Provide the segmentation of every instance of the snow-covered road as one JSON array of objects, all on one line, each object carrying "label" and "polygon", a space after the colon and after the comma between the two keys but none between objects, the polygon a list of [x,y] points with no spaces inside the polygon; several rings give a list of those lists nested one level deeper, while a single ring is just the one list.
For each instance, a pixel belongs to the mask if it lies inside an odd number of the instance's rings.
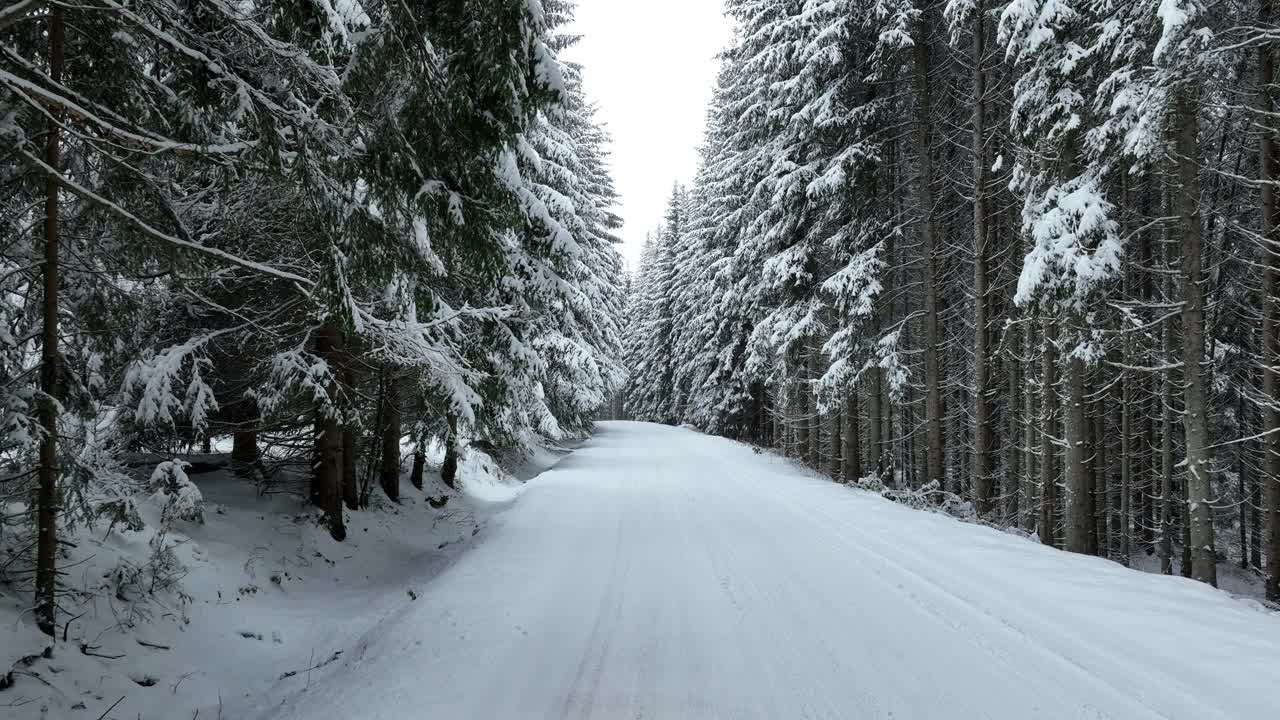
[{"label": "snow-covered road", "polygon": [[633,423],[604,423],[594,440],[532,483],[511,509],[501,514],[478,546],[425,586],[423,597],[381,624],[338,663],[317,672],[308,687],[266,715],[279,720],[606,718],[839,718],[1117,718],[1270,718],[1280,705],[1280,616],[1190,581],[1136,573],[1100,559],[1068,555],[1000,532],[905,508],[819,479],[742,445],[680,429]]}]

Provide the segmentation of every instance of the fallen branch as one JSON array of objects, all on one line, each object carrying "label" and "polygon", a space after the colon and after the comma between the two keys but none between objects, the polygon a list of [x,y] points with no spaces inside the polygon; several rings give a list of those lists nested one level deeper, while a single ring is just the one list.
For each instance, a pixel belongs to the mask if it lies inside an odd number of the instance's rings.
[{"label": "fallen branch", "polygon": [[121,696],[118,700],[105,710],[96,720],[104,720],[109,713],[125,699],[125,696]]},{"label": "fallen branch", "polygon": [[288,671],[279,676],[281,680],[298,675],[303,672],[309,672],[313,670],[321,668],[337,660],[343,652],[342,650],[336,650],[329,658],[309,667],[299,670]]},{"label": "fallen branch", "polygon": [[93,651],[101,649],[99,646],[90,645],[86,643],[81,643],[80,648],[82,654],[93,657],[97,657],[105,659],[114,660],[123,658],[127,656],[126,654],[112,655],[98,653]]}]

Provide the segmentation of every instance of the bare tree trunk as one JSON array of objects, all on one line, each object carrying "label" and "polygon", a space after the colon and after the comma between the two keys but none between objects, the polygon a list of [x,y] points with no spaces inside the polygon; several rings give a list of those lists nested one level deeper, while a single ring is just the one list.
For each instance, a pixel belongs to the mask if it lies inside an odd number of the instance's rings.
[{"label": "bare tree trunk", "polygon": [[[1092,465],[1088,471],[1090,475],[1089,510],[1091,519],[1089,541],[1089,554],[1105,557],[1108,545],[1107,536],[1108,514],[1106,468],[1104,414],[1099,401],[1086,405],[1090,410],[1090,416],[1087,420],[1089,427],[1087,434],[1089,440],[1088,449],[1092,452],[1086,459],[1086,463]],[[1100,387],[1104,384],[1099,377],[1097,382],[1091,383],[1089,387]],[[1095,373],[1096,378],[1101,373]]]},{"label": "bare tree trunk", "polygon": [[809,465],[816,470],[822,469],[823,465],[821,461],[822,435],[822,420],[812,382],[819,375],[819,362],[817,358],[817,347],[810,347],[808,355],[807,365],[808,371],[804,391],[807,395],[810,414],[807,421],[809,426],[809,443],[807,451]]},{"label": "bare tree trunk", "polygon": [[1035,443],[1036,394],[1031,385],[1034,372],[1036,353],[1036,330],[1034,322],[1028,322],[1025,327],[1024,344],[1026,355],[1023,362],[1025,386],[1023,397],[1023,472],[1025,492],[1022,525],[1023,529],[1030,531],[1036,527],[1036,506],[1033,501],[1036,496],[1037,475]]},{"label": "bare tree trunk", "polygon": [[[877,368],[867,373],[866,385],[868,413],[867,423],[868,445],[867,450],[869,454],[868,459],[869,471],[883,482],[885,467],[884,459],[885,455],[883,436],[884,418],[883,387],[883,374]],[[861,473],[851,480],[861,479]],[[857,414],[855,408],[852,414]]]},{"label": "bare tree trunk", "polygon": [[383,424],[380,429],[381,453],[379,471],[379,478],[382,489],[391,500],[398,502],[399,498],[400,467],[401,461],[400,443],[401,437],[401,416],[399,392],[399,383],[393,367],[384,371],[384,388],[383,399],[384,405]]},{"label": "bare tree trunk", "polygon": [[974,9],[975,18],[973,34],[972,58],[973,66],[972,152],[974,193],[973,206],[974,289],[974,343],[973,444],[972,471],[977,513],[980,517],[989,518],[993,510],[993,483],[991,461],[992,438],[990,397],[992,390],[990,386],[988,268],[988,224],[986,198],[985,108],[986,74],[983,66],[986,38],[983,0],[978,0]]},{"label": "bare tree trunk", "polygon": [[1063,423],[1066,448],[1064,453],[1065,507],[1065,549],[1071,552],[1087,553],[1089,549],[1089,540],[1094,520],[1090,505],[1091,473],[1087,464],[1088,453],[1087,424],[1084,403],[1084,390],[1086,369],[1084,360],[1077,356],[1072,356],[1067,361],[1065,382],[1068,394]]},{"label": "bare tree trunk", "polygon": [[1005,343],[1007,349],[1003,362],[1007,385],[1006,394],[1004,439],[1002,445],[1006,465],[1001,474],[1004,479],[1003,493],[1008,496],[1005,523],[1022,528],[1022,515],[1030,500],[1029,489],[1024,482],[1026,478],[1022,467],[1023,453],[1020,443],[1022,432],[1019,415],[1022,409],[1022,376],[1018,353],[1021,347],[1021,333],[1023,326],[1016,324],[1009,324]]},{"label": "bare tree trunk", "polygon": [[[329,407],[318,409],[316,417],[318,456],[314,468],[313,495],[324,513],[326,523],[333,538],[338,541],[344,540],[346,535],[342,503],[343,448],[343,428],[337,407],[340,391],[338,377],[331,377],[327,390]],[[317,353],[332,367],[339,367],[342,342],[341,331],[330,321],[326,321],[321,327],[317,337]]]},{"label": "bare tree trunk", "polygon": [[[1272,41],[1266,40],[1259,47],[1259,79],[1262,108],[1259,121],[1264,125],[1260,146],[1261,228],[1261,259],[1264,266],[1262,288],[1263,322],[1259,344],[1262,372],[1262,432],[1266,433],[1261,442],[1262,457],[1260,483],[1264,486],[1261,493],[1265,506],[1264,514],[1267,531],[1266,576],[1266,595],[1269,600],[1280,601],[1280,411],[1276,408],[1280,400],[1280,381],[1276,366],[1280,359],[1280,303],[1278,299],[1276,230],[1277,224],[1277,204],[1274,184],[1276,180],[1276,138],[1272,115],[1276,111],[1275,94],[1275,49]],[[1260,12],[1263,27],[1267,27],[1274,22],[1272,0],[1262,0]]]},{"label": "bare tree trunk", "polygon": [[1202,270],[1203,234],[1200,218],[1199,131],[1197,108],[1185,87],[1176,98],[1177,116],[1178,211],[1182,242],[1182,355],[1184,379],[1184,417],[1187,511],[1193,579],[1216,586],[1217,580],[1211,482],[1212,452],[1209,445],[1204,369],[1205,356],[1204,281]]},{"label": "bare tree trunk", "polygon": [[[1131,561],[1131,532],[1130,527],[1134,458],[1132,436],[1132,424],[1133,380],[1127,371],[1122,371],[1121,383],[1120,486],[1118,533],[1118,559],[1124,565],[1129,565]],[[1123,344],[1123,356],[1126,363],[1132,363],[1132,337],[1126,334]]]},{"label": "bare tree trunk", "polygon": [[410,480],[413,487],[419,490],[424,490],[425,454],[420,443],[415,445],[415,450],[413,456],[413,462],[410,476]]},{"label": "bare tree trunk", "polygon": [[259,462],[258,437],[258,429],[261,422],[257,404],[252,398],[244,400],[245,406],[250,408],[249,417],[241,419],[233,433],[233,442],[231,456],[231,468],[238,474],[246,477],[253,476],[256,472]]},{"label": "bare tree trunk", "polygon": [[828,460],[829,473],[834,481],[849,481],[845,478],[847,454],[843,451],[850,436],[844,423],[845,417],[841,411],[834,411],[831,418],[830,445],[830,456]]},{"label": "bare tree trunk", "polygon": [[457,489],[456,481],[459,447],[457,428],[457,416],[450,411],[447,417],[448,430],[445,445],[446,452],[441,471],[441,476],[446,485],[453,489]]},{"label": "bare tree trunk", "polygon": [[[59,386],[59,210],[58,183],[51,173],[60,166],[60,133],[61,111],[52,110],[47,126],[45,162],[51,169],[45,180],[44,260],[40,382],[41,398],[38,412],[42,435],[39,453],[37,504],[37,559],[35,583],[34,614],[38,628],[47,635],[56,635],[57,593],[57,524],[60,508],[58,489],[57,432]],[[61,82],[64,51],[64,22],[62,8],[55,5],[50,9],[48,37],[50,77],[55,84]]]},{"label": "bare tree trunk", "polygon": [[[1249,507],[1248,498],[1249,474],[1246,469],[1245,458],[1248,447],[1247,443],[1242,443],[1236,452],[1236,473],[1238,482],[1239,512],[1240,568],[1247,571],[1249,564],[1248,555],[1249,527]],[[1244,394],[1240,393],[1237,397],[1237,416],[1242,424],[1247,416],[1244,400]]]},{"label": "bare tree trunk", "polygon": [[[1143,469],[1135,488],[1139,509],[1137,515],[1140,520],[1139,539],[1148,554],[1154,549],[1159,513],[1155,500],[1157,478],[1162,476],[1156,453],[1156,418],[1161,416],[1157,410],[1162,405],[1161,378],[1158,373],[1151,373],[1146,383],[1149,389],[1149,401],[1151,406],[1142,415],[1142,427]],[[1152,242],[1153,233],[1148,230],[1139,233],[1139,259],[1141,267],[1146,269],[1141,276],[1141,297],[1145,305],[1154,302],[1155,289],[1152,275],[1155,264]],[[1142,204],[1146,214],[1150,214],[1150,192],[1144,190]],[[1146,358],[1155,366],[1150,348]]]},{"label": "bare tree trunk", "polygon": [[1040,541],[1045,544],[1057,546],[1056,525],[1057,518],[1056,505],[1058,500],[1056,491],[1057,475],[1056,450],[1054,446],[1054,437],[1057,432],[1057,359],[1056,344],[1058,331],[1054,319],[1049,319],[1044,322],[1041,383],[1042,396],[1041,407],[1040,493],[1041,501],[1040,526]]},{"label": "bare tree trunk", "polygon": [[[348,508],[354,510],[361,506],[361,494],[357,466],[358,455],[356,431],[350,424],[343,429],[343,452],[342,489],[343,501]],[[352,366],[353,362],[351,350],[347,348],[344,354],[344,365],[342,374],[344,387],[348,393],[353,393],[356,385],[356,377]]]},{"label": "bare tree trunk", "polygon": [[[806,463],[808,458],[809,433],[808,416],[809,412],[808,399],[808,389],[803,380],[795,390],[795,396],[793,405],[796,409],[791,422],[792,430],[792,441],[794,457],[802,463]],[[802,364],[801,373],[802,380],[807,374]]]},{"label": "bare tree trunk", "polygon": [[[1160,516],[1159,552],[1162,574],[1172,575],[1172,537],[1174,529],[1174,479],[1173,437],[1174,429],[1173,415],[1171,406],[1174,383],[1171,371],[1164,374],[1159,397],[1161,409],[1161,491]],[[1171,360],[1173,356],[1172,330],[1168,322],[1164,322],[1161,329],[1163,350],[1166,361]]]},{"label": "bare tree trunk", "polygon": [[939,365],[938,280],[935,218],[934,173],[932,154],[932,101],[930,80],[931,64],[930,40],[927,36],[935,15],[932,0],[925,0],[921,11],[923,16],[913,48],[914,71],[918,106],[915,127],[915,147],[918,165],[917,193],[920,217],[919,228],[924,265],[923,270],[924,313],[925,415],[924,482],[937,481],[945,487],[943,420],[943,406]]},{"label": "bare tree trunk", "polygon": [[844,461],[843,476],[846,483],[856,482],[862,478],[863,472],[860,442],[861,436],[861,425],[856,390],[851,390],[847,396],[844,410],[846,419],[843,457]]},{"label": "bare tree trunk", "polygon": [[342,494],[344,503],[350,510],[360,509],[361,501],[360,485],[357,467],[358,452],[357,447],[357,434],[352,428],[346,427],[343,431],[342,444],[342,457],[343,461],[342,478]]}]

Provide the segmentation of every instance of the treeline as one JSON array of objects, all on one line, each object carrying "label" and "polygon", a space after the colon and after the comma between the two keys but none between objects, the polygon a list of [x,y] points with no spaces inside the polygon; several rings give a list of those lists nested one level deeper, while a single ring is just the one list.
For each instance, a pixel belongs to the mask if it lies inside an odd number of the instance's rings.
[{"label": "treeline", "polygon": [[[259,0],[87,0],[78,3],[14,0],[0,14],[0,575],[35,588],[34,620],[48,634],[58,627],[60,534],[103,517],[119,528],[140,524],[133,497],[146,488],[146,458],[167,459],[233,436],[232,468],[259,481],[300,477],[334,538],[344,538],[343,509],[365,507],[378,484],[394,500],[398,494],[402,442],[414,443],[413,480],[421,485],[424,448],[435,441],[446,446],[444,480],[452,482],[463,438],[518,448],[538,437],[582,433],[623,381],[618,322],[624,298],[605,135],[582,91],[579,68],[556,58],[575,39],[562,31],[573,10],[566,0]],[[181,466],[167,462],[151,479],[188,493]]]},{"label": "treeline", "polygon": [[1219,563],[1266,573],[1268,596],[1280,600],[1280,449],[1277,358],[1276,11],[1270,0],[1203,2],[1196,0],[729,0],[740,29],[724,59],[694,186],[676,190],[665,225],[647,246],[631,299],[626,408],[634,417],[698,427],[780,448],[839,479],[961,495],[989,522],[1037,533],[1042,542],[1127,563],[1141,552],[1157,554],[1163,569],[1215,584]]}]

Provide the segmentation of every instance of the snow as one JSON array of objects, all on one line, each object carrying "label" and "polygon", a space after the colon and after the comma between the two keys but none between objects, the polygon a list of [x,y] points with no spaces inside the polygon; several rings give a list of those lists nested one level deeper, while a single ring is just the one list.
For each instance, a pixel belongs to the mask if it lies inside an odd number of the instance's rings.
[{"label": "snow", "polygon": [[[67,584],[78,593],[62,598],[61,623],[73,617],[66,642],[59,636],[50,659],[38,657],[50,643],[30,621],[30,589],[0,585],[0,680],[14,667],[13,687],[0,691],[0,719],[9,720],[95,719],[120,699],[107,718],[150,720],[251,717],[247,709],[315,683],[321,670],[354,653],[370,630],[392,627],[436,574],[486,533],[490,518],[518,493],[521,478],[532,477],[565,456],[565,449],[543,446],[514,466],[515,478],[477,451],[469,451],[459,470],[463,493],[448,491],[437,474],[427,474],[425,494],[404,481],[398,506],[375,492],[373,509],[347,513],[348,541],[337,544],[317,521],[316,512],[294,495],[259,495],[254,483],[216,472],[196,474],[180,460],[162,462],[151,478],[158,492],[133,504],[145,521],[142,532],[107,531],[108,521],[76,537],[72,558],[59,562]],[[191,463],[225,462],[225,456],[187,456]],[[448,494],[446,507],[433,509],[425,498]],[[203,506],[203,523],[188,509]]]},{"label": "snow", "polygon": [[[742,444],[676,428],[633,423],[604,423],[588,444],[533,481],[514,505],[495,516],[483,539],[372,630],[356,637],[340,628],[315,654],[344,649],[338,660],[313,672],[305,685],[292,677],[260,696],[254,716],[264,720],[343,718],[708,718],[1244,718],[1270,717],[1280,700],[1273,669],[1280,652],[1280,614],[1193,581],[1131,571],[1102,559],[1066,554],[1000,531],[902,507],[870,493],[842,487]],[[422,575],[411,561],[402,568],[403,579]]]},{"label": "snow", "polygon": [[[67,581],[87,589],[112,572],[132,604],[111,593],[65,602],[79,617],[49,659],[38,657],[48,643],[22,612],[27,597],[0,586],[0,669],[15,668],[15,685],[0,693],[0,716],[8,720],[100,716],[149,720],[198,717],[285,720],[441,718],[1033,718],[1268,718],[1280,700],[1273,669],[1280,652],[1280,613],[1188,579],[1132,571],[1098,558],[1066,554],[1012,534],[905,507],[872,493],[839,485],[767,452],[684,428],[611,421],[574,452],[548,445],[501,468],[473,448],[460,466],[463,494],[449,493],[432,474],[425,495],[405,485],[400,506],[378,495],[375,509],[348,514],[349,541],[335,544],[295,496],[257,496],[254,484],[168,462],[165,481],[182,474],[204,495],[204,525],[176,518],[160,537],[163,495],[138,503],[149,530],[80,535]],[[146,593],[144,563],[160,545],[182,565],[172,592]],[[451,494],[445,509],[431,509],[424,496]]]}]

